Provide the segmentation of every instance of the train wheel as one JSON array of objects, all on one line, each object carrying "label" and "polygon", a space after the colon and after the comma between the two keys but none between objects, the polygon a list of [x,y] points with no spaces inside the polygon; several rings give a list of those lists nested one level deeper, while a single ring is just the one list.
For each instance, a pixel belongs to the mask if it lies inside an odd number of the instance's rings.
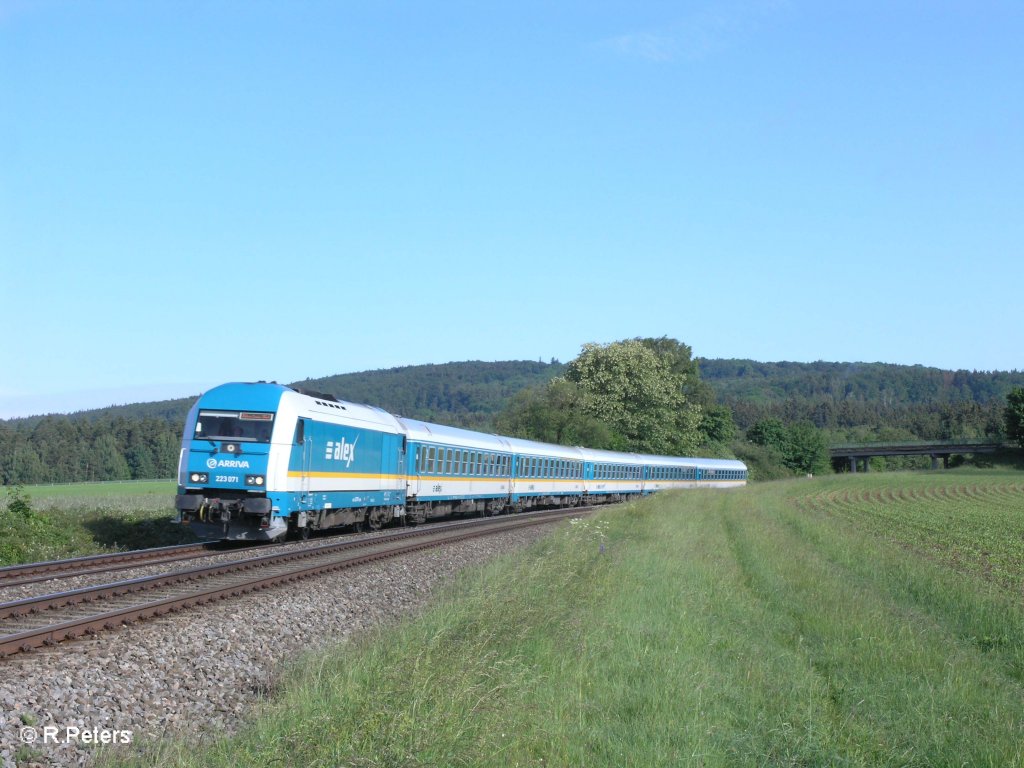
[{"label": "train wheel", "polygon": [[386,512],[380,508],[374,508],[368,512],[366,520],[370,530],[376,531],[381,529],[386,519]]}]

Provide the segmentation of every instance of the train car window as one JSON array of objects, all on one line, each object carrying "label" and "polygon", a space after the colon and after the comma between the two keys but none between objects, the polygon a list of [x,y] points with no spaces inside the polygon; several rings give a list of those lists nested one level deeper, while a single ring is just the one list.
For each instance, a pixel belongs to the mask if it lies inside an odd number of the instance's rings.
[{"label": "train car window", "polygon": [[464,476],[468,474],[468,463],[469,451],[463,451],[462,455],[461,466],[460,474],[464,475]]},{"label": "train car window", "polygon": [[483,473],[483,464],[484,458],[482,453],[478,452],[476,455],[476,475],[480,477]]},{"label": "train car window", "polygon": [[[295,431],[294,442],[295,444],[300,445],[304,443],[304,433],[305,431],[304,426],[305,422],[300,418],[297,422]],[[198,433],[198,427],[197,430]]]},{"label": "train car window", "polygon": [[452,461],[453,451],[450,447],[445,450],[446,457],[445,460],[445,474],[451,474],[453,470],[452,469]]},{"label": "train car window", "polygon": [[419,447],[416,447],[415,452],[414,466],[417,472],[422,472],[423,468],[421,452]]},{"label": "train car window", "polygon": [[427,448],[427,460],[425,472],[429,474],[434,472],[434,468],[435,448],[431,446]]},{"label": "train car window", "polygon": [[461,459],[462,453],[461,449],[455,449],[453,459],[453,472],[456,474],[460,474],[461,470]]}]

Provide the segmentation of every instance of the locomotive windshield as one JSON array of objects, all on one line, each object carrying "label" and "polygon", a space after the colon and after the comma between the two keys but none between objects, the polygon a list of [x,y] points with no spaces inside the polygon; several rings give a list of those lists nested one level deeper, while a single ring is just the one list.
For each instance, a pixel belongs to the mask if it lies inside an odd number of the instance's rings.
[{"label": "locomotive windshield", "polygon": [[257,412],[200,411],[196,424],[195,439],[240,441],[269,443],[273,424],[274,413]]}]

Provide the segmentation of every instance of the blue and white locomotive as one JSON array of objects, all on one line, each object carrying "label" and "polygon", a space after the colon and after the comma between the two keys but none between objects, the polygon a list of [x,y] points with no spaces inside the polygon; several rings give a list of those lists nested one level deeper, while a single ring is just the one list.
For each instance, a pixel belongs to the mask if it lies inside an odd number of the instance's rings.
[{"label": "blue and white locomotive", "polygon": [[271,383],[222,384],[201,396],[186,419],[179,470],[176,504],[180,522],[191,525],[201,537],[243,540],[279,540],[289,536],[305,538],[312,531],[341,526],[377,528],[403,518],[413,523],[447,515],[496,514],[550,506],[570,506],[616,501],[669,488],[730,487],[746,484],[747,469],[740,461],[642,455],[554,445],[454,428],[391,415],[384,410]]}]

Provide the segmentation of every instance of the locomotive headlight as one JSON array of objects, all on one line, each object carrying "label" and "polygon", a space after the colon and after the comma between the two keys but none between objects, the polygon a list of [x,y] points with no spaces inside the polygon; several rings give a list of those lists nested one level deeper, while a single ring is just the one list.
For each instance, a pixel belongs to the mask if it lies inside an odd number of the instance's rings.
[{"label": "locomotive headlight", "polygon": [[245,481],[247,486],[256,487],[263,487],[265,484],[265,476],[261,475],[247,475]]},{"label": "locomotive headlight", "polygon": [[208,473],[192,472],[189,477],[190,481],[194,483],[208,483]]}]

